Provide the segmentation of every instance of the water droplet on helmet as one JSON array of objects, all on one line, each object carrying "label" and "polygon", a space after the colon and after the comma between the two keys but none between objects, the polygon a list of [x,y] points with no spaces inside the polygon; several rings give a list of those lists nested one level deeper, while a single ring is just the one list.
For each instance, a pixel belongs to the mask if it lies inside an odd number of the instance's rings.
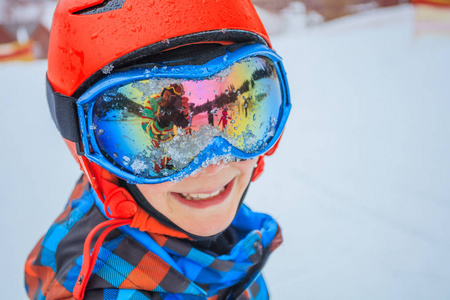
[{"label": "water droplet on helmet", "polygon": [[117,153],[114,152],[113,155],[114,158],[117,159],[119,157]]}]

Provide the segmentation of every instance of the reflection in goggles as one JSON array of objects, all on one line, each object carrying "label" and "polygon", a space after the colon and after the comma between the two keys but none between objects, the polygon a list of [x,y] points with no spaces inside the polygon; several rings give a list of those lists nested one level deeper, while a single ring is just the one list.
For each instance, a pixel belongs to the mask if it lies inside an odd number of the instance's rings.
[{"label": "reflection in goggles", "polygon": [[135,81],[107,91],[97,98],[93,108],[93,117],[92,124],[99,149],[113,164],[134,174],[149,178],[155,178],[169,176],[181,170],[194,160],[199,153],[216,137],[220,137],[229,142],[232,147],[249,154],[261,151],[267,144],[275,133],[282,111],[282,92],[276,69],[272,61],[267,58],[257,56],[241,60],[212,77],[201,79],[189,79],[157,78]]}]

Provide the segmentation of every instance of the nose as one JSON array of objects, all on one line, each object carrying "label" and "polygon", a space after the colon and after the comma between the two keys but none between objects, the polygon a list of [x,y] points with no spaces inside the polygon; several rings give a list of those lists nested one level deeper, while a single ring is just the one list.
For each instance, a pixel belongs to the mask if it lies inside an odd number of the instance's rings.
[{"label": "nose", "polygon": [[214,175],[218,173],[222,170],[228,167],[228,165],[222,162],[218,163],[220,164],[212,164],[202,169],[203,170],[195,175],[195,176],[204,175]]}]

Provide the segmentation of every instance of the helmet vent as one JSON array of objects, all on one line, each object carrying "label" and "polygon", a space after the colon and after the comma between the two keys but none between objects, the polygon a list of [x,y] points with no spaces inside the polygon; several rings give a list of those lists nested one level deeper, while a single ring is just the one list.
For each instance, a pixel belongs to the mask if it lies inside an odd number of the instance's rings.
[{"label": "helmet vent", "polygon": [[123,7],[125,0],[106,0],[100,4],[95,5],[91,7],[81,9],[81,10],[73,12],[73,14],[78,15],[87,15],[103,13],[111,11],[120,9]]}]

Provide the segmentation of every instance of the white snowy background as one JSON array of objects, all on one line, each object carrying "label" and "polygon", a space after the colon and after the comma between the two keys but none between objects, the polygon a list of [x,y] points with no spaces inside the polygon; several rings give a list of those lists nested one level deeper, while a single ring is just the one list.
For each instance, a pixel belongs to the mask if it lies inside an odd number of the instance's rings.
[{"label": "white snowy background", "polygon": [[[281,144],[275,156],[266,160],[266,172],[250,189],[247,202],[253,209],[270,213],[278,220],[283,229],[285,242],[272,256],[264,271],[273,299],[341,299],[360,300],[400,299],[443,300],[450,299],[450,73],[450,38],[442,36],[415,36],[414,9],[410,4],[363,13],[306,29],[296,12],[286,12],[282,17],[264,16],[274,34],[272,38],[274,47],[284,58],[291,86],[293,109]],[[4,63],[0,65],[0,193],[1,263],[0,287],[2,299],[26,299],[23,284],[23,266],[28,253],[63,208],[80,173],[51,120],[45,97],[45,60],[31,63]]]}]

